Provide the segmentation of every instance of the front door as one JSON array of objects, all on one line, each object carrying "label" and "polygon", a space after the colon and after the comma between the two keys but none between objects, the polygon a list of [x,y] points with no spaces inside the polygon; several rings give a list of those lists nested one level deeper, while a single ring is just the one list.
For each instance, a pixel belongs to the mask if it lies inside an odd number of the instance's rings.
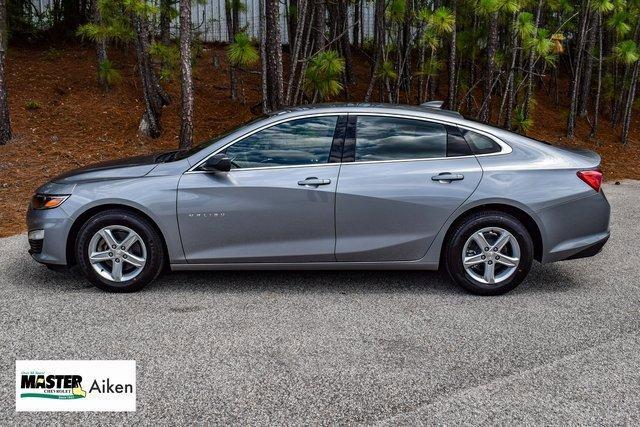
[{"label": "front door", "polygon": [[472,193],[478,185],[482,172],[477,160],[472,154],[450,149],[454,145],[448,135],[446,126],[435,122],[389,116],[359,115],[356,122],[355,117],[349,116],[345,153],[336,194],[336,257],[338,261],[370,262],[383,261],[405,261],[418,260],[424,256],[433,240],[447,219]]},{"label": "front door", "polygon": [[232,161],[232,170],[226,173],[187,172],[180,180],[177,205],[179,226],[186,258],[189,263],[259,262],[320,262],[335,261],[335,193],[340,166],[331,155],[335,129],[345,124],[336,116],[318,116],[281,122],[237,141],[223,150]]}]

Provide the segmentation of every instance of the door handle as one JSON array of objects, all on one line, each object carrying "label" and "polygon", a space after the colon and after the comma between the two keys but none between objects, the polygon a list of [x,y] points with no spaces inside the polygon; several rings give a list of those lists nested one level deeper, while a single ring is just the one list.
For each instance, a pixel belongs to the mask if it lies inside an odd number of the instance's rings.
[{"label": "door handle", "polygon": [[448,183],[454,181],[463,180],[465,175],[461,174],[457,174],[448,172],[444,172],[439,174],[438,174],[431,177],[432,181],[437,181],[443,183]]},{"label": "door handle", "polygon": [[319,179],[316,177],[309,177],[304,180],[298,181],[298,185],[303,186],[314,186],[316,187],[322,185],[327,185],[331,183],[331,179]]}]

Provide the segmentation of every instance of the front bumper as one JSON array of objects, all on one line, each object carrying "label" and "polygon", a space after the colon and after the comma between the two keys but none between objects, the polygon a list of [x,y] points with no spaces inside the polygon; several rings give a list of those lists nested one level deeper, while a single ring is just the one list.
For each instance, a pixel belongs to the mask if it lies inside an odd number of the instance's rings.
[{"label": "front bumper", "polygon": [[37,261],[44,264],[61,265],[67,265],[67,259],[66,253],[67,245],[67,238],[73,221],[61,207],[43,210],[35,210],[29,207],[26,217],[27,226],[29,231],[40,230],[44,230],[44,239],[29,239],[30,248],[29,251],[30,255]]}]

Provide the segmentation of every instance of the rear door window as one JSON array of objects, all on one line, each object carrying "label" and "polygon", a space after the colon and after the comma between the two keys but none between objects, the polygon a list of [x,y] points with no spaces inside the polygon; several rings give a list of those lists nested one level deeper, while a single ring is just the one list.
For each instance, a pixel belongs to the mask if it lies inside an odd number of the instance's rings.
[{"label": "rear door window", "polygon": [[447,132],[445,126],[437,123],[420,120],[381,116],[358,116],[356,127],[356,141],[355,162],[440,158],[447,156]]}]

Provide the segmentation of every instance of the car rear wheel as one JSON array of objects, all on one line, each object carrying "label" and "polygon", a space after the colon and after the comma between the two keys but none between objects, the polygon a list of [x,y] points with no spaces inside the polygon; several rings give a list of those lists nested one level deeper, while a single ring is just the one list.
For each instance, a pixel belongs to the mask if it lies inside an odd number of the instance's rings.
[{"label": "car rear wheel", "polygon": [[139,290],[156,278],[162,270],[164,262],[164,249],[160,235],[148,221],[142,217],[127,211],[114,209],[98,213],[89,219],[80,229],[76,243],[76,258],[80,267],[85,275],[94,285],[103,290],[113,292],[131,292]]},{"label": "car rear wheel", "polygon": [[455,282],[470,292],[481,295],[496,295],[503,294],[517,287],[524,279],[530,270],[533,259],[533,242],[526,228],[514,217],[506,213],[495,211],[488,211],[471,215],[455,226],[445,250],[444,260],[447,271]]}]

